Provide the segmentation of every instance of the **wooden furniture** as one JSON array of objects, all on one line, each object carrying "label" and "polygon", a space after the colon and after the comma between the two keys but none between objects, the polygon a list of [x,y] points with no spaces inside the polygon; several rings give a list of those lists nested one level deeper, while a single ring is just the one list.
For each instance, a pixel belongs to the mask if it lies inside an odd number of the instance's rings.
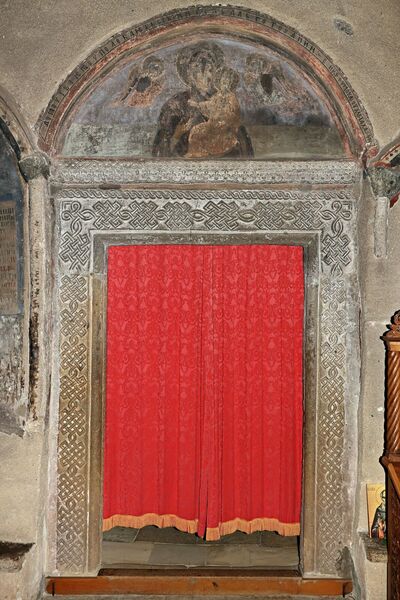
[{"label": "wooden furniture", "polygon": [[383,336],[387,351],[386,362],[386,402],[385,425],[385,453],[381,460],[387,472],[387,489],[386,500],[388,543],[388,600],[400,600],[400,310],[394,316],[387,332]]}]

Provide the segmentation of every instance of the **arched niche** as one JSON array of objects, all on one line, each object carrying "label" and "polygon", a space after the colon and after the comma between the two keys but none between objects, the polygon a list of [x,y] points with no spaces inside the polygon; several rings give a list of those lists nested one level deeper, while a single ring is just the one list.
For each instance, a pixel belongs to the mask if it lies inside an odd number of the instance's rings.
[{"label": "arched niche", "polygon": [[0,85],[0,431],[23,435],[27,421],[38,419],[39,405],[37,390],[43,374],[38,374],[40,329],[42,317],[40,295],[48,284],[43,275],[41,259],[45,256],[41,211],[45,205],[46,190],[44,181],[48,174],[48,165],[46,157],[36,149],[34,138],[13,98]]},{"label": "arched niche", "polygon": [[[62,157],[127,158],[211,158],[274,159],[355,158],[366,152],[373,153],[373,133],[368,117],[344,75],[321,49],[293,29],[266,15],[251,10],[226,6],[196,6],[167,13],[115,35],[98,48],[68,76],[56,92],[39,121],[39,143],[43,150]],[[209,82],[200,81],[208,76]]]},{"label": "arched niche", "polygon": [[24,389],[26,382],[26,371],[23,359],[26,340],[25,320],[26,270],[24,255],[26,232],[24,220],[24,208],[27,191],[27,186],[20,170],[20,160],[30,149],[30,140],[18,117],[4,97],[4,93],[0,89],[0,303],[0,431],[4,433],[22,435],[27,417],[27,395]]}]

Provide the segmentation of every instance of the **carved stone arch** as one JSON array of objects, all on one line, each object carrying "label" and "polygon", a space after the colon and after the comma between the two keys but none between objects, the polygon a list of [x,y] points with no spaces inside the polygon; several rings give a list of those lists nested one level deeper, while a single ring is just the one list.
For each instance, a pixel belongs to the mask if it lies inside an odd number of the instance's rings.
[{"label": "carved stone arch", "polygon": [[151,46],[156,46],[168,40],[200,31],[217,34],[223,32],[234,38],[252,40],[273,49],[298,66],[306,78],[315,85],[328,104],[343,141],[346,154],[350,157],[371,156],[376,153],[373,131],[369,118],[358,97],[341,69],[333,63],[329,56],[320,48],[293,28],[267,15],[251,9],[232,6],[207,6],[197,5],[168,12],[126,29],[114,35],[98,47],[81,63],[76,67],[58,88],[37,123],[40,149],[53,154],[57,154],[59,138],[67,119],[80,99],[91,91],[93,86],[123,58],[134,53],[141,53]]},{"label": "carved stone arch", "polygon": [[15,142],[16,146],[15,150],[18,160],[30,155],[34,151],[35,147],[34,139],[32,134],[21,115],[16,103],[6,91],[0,85],[0,118],[6,126]]}]

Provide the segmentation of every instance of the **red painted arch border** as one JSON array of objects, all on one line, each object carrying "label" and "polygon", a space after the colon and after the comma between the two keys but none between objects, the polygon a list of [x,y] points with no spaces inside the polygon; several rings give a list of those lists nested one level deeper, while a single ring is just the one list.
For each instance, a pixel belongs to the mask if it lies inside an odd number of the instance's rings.
[{"label": "red painted arch border", "polygon": [[295,29],[270,16],[251,9],[232,6],[204,6],[198,5],[167,12],[115,34],[97,48],[71,72],[57,90],[37,122],[40,149],[56,155],[59,133],[66,118],[78,100],[104,72],[109,70],[123,55],[159,38],[175,36],[189,31],[204,30],[212,30],[251,37],[268,43],[298,64],[323,92],[334,112],[347,154],[352,157],[372,157],[377,153],[372,126],[367,113],[342,70],[334,64],[330,57],[319,47]]}]

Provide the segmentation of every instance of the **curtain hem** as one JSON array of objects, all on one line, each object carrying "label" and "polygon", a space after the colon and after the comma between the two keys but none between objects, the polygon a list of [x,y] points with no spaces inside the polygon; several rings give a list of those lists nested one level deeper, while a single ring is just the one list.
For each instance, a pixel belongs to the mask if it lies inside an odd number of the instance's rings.
[{"label": "curtain hem", "polygon": [[[275,531],[283,536],[296,536],[300,534],[300,523],[284,523],[274,518],[256,518],[249,521],[241,518],[235,518],[235,519],[221,523],[216,527],[206,528],[206,540],[211,541],[219,540],[221,536],[227,535],[239,530],[246,533],[252,533],[256,531]],[[198,529],[198,519],[190,520],[169,514],[161,515],[149,513],[144,515],[138,516],[123,515],[117,514],[103,519],[103,532],[117,526],[137,528],[141,528],[150,525],[161,527],[175,527],[181,531],[194,534]]]}]

